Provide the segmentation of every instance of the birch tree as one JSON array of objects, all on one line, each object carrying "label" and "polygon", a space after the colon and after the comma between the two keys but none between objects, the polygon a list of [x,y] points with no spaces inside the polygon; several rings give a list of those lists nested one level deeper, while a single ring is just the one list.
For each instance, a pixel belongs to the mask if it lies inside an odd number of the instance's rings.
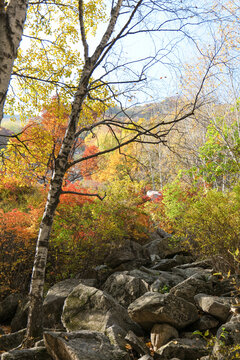
[{"label": "birch tree", "polygon": [[0,124],[3,117],[3,110],[10,81],[11,76],[13,67],[13,63],[17,56],[17,51],[22,37],[24,25],[26,18],[28,4],[28,0],[10,0],[8,3],[4,0],[0,0],[0,68]]}]

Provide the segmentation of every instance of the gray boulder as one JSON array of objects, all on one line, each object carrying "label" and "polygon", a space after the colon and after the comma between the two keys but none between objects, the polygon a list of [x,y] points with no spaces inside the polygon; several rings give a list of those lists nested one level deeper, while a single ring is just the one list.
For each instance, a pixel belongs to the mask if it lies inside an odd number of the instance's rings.
[{"label": "gray boulder", "polygon": [[179,275],[174,274],[170,272],[162,271],[160,271],[157,280],[153,281],[155,282],[151,284],[150,291],[155,292],[169,292],[171,288],[182,282],[185,279]]},{"label": "gray boulder", "polygon": [[118,301],[122,306],[127,307],[135,300],[142,295],[148,291],[149,291],[149,286],[144,280],[122,273],[113,273],[107,280],[102,287],[103,291],[105,291]]},{"label": "gray boulder", "polygon": [[182,282],[171,288],[170,293],[174,295],[182,298],[194,304],[195,303],[194,296],[199,293],[212,294],[213,290],[211,284],[201,275],[195,274],[190,277]]},{"label": "gray boulder", "polygon": [[167,271],[173,268],[174,267],[179,266],[182,264],[184,264],[192,260],[192,256],[187,256],[178,254],[173,257],[174,258],[167,259],[163,259],[156,263],[152,268],[153,269],[164,271]]},{"label": "gray boulder", "polygon": [[27,324],[27,320],[29,308],[29,302],[28,297],[27,297],[20,299],[18,305],[17,310],[11,322],[11,330],[12,332],[16,332],[22,329],[26,328]]},{"label": "gray boulder", "polygon": [[127,343],[131,345],[132,349],[134,349],[138,355],[138,356],[149,355],[150,355],[150,351],[148,347],[146,345],[143,340],[138,337],[131,331],[130,330],[126,336],[125,337],[125,341],[126,339]]},{"label": "gray boulder", "polygon": [[115,324],[106,329],[105,334],[109,339],[110,343],[114,346],[119,349],[124,350],[126,349],[127,342],[125,339],[126,334],[127,336],[127,331],[122,329],[121,327]]},{"label": "gray boulder", "polygon": [[71,333],[44,332],[44,341],[49,354],[51,355],[53,359],[62,360],[107,360],[130,360],[129,355],[125,352],[114,348],[110,343],[108,338],[104,335],[95,331],[82,331]]},{"label": "gray boulder", "polygon": [[163,259],[158,262],[158,263],[151,267],[153,268],[151,269],[163,271],[168,271],[172,269],[172,268],[177,266],[178,265],[177,261],[173,258],[174,259]]},{"label": "gray boulder", "polygon": [[175,242],[171,240],[171,235],[167,235],[169,236],[163,238],[161,237],[156,233],[152,233],[151,237],[153,240],[145,245],[144,246],[145,249],[147,249],[150,255],[157,255],[162,259],[169,257],[172,257],[177,254],[181,253],[182,250],[178,243],[175,243]]},{"label": "gray boulder", "polygon": [[175,296],[171,294],[163,294],[148,292],[133,302],[128,308],[128,312],[133,321],[137,322],[139,324],[144,328],[148,330],[151,329],[154,324],[159,323],[165,323],[169,324],[178,329],[181,329],[194,322],[199,318],[197,308],[191,303],[181,298]]},{"label": "gray boulder", "polygon": [[139,244],[133,241],[127,240],[122,244],[120,244],[117,248],[116,245],[111,249],[109,254],[105,260],[106,265],[110,268],[115,269],[122,265],[121,270],[124,270],[124,266],[128,271],[130,264],[130,268],[138,267],[142,265],[151,264],[151,259],[149,253],[146,248],[143,247]]},{"label": "gray boulder", "polygon": [[28,349],[22,350],[13,350],[2,354],[1,356],[1,360],[52,360],[52,358],[48,353],[45,347],[37,347],[35,348]]},{"label": "gray boulder", "polygon": [[5,323],[3,322],[11,321],[15,314],[18,306],[19,301],[23,298],[22,297],[20,294],[11,294],[5,298],[1,303],[0,301],[0,323]]},{"label": "gray boulder", "polygon": [[209,314],[224,322],[224,321],[228,320],[227,319],[230,314],[230,306],[226,304],[221,303],[221,302],[220,298],[213,296],[209,296],[205,294],[197,294],[194,298],[196,303],[204,312]]},{"label": "gray boulder", "polygon": [[149,269],[143,266],[139,268],[141,269],[136,269],[123,272],[126,274],[143,280],[150,285],[155,281],[158,279],[160,272],[156,270]]},{"label": "gray boulder", "polygon": [[184,268],[176,267],[172,269],[172,271],[173,273],[181,276],[186,279],[195,275],[196,276],[202,277],[202,279],[205,278],[205,281],[209,281],[212,275],[212,269],[204,269],[201,267],[190,267]]},{"label": "gray boulder", "polygon": [[184,339],[180,338],[171,341],[156,351],[156,353],[160,354],[162,360],[167,360],[176,357],[181,360],[197,360],[202,356],[204,356],[208,354],[208,350],[206,348],[206,342],[202,339]]},{"label": "gray boulder", "polygon": [[150,335],[152,346],[153,344],[153,350],[155,351],[165,344],[170,340],[179,337],[178,331],[175,328],[168,324],[155,324],[151,330],[151,335]]},{"label": "gray boulder", "polygon": [[107,293],[92,287],[88,287],[84,285],[80,284],[72,291],[65,301],[62,316],[62,322],[67,331],[90,330],[98,331],[104,333],[109,326],[117,325],[124,330],[128,331],[131,330],[137,334],[141,334],[141,330],[139,326],[131,320],[126,309],[117,303],[117,301]]},{"label": "gray boulder", "polygon": [[17,332],[12,333],[3,335],[0,336],[0,351],[8,351],[19,346],[22,342],[26,332],[26,329],[24,329]]},{"label": "gray boulder", "polygon": [[214,317],[210,315],[204,314],[205,315],[201,316],[199,320],[197,320],[197,322],[193,324],[192,325],[191,329],[194,331],[195,330],[204,331],[215,328],[219,325],[219,321]]},{"label": "gray boulder", "polygon": [[49,328],[55,328],[64,330],[61,320],[62,311],[65,300],[75,287],[81,283],[81,279],[67,279],[57,283],[49,289],[43,303],[44,325],[44,327]]}]

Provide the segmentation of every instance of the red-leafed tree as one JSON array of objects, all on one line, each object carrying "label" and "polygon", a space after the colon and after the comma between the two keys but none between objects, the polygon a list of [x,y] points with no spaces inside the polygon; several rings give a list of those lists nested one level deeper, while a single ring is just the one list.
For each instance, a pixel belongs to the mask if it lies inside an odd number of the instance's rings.
[{"label": "red-leafed tree", "polygon": [[83,154],[83,157],[90,157],[90,158],[84,162],[81,166],[81,174],[83,177],[84,178],[88,180],[91,179],[92,174],[97,172],[98,168],[98,158],[96,157],[91,157],[91,156],[98,153],[99,151],[98,147],[94,145],[89,145],[91,146],[87,146]]}]

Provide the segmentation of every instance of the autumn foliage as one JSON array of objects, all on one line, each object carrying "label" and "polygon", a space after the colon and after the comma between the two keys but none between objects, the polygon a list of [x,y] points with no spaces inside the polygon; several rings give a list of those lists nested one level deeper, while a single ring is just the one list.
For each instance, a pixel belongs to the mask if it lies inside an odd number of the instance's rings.
[{"label": "autumn foliage", "polygon": [[[239,185],[223,193],[214,189],[215,180],[208,183],[204,179],[204,174],[213,175],[216,171],[208,172],[216,167],[216,154],[222,154],[223,149],[227,153],[223,145],[215,142],[208,138],[205,147],[201,147],[201,153],[206,161],[203,173],[194,167],[185,172],[181,171],[177,177],[168,182],[162,189],[158,198],[147,197],[147,190],[151,190],[157,181],[153,174],[149,178],[149,169],[145,178],[143,158],[139,145],[127,147],[123,152],[107,153],[103,158],[93,156],[103,150],[109,141],[108,134],[101,134],[98,143],[93,137],[82,139],[75,145],[76,152],[71,154],[71,160],[77,157],[86,158],[67,173],[52,229],[46,275],[46,287],[60,280],[74,276],[79,273],[83,276],[91,276],[95,265],[103,264],[110,247],[128,240],[133,240],[143,244],[149,241],[149,231],[159,227],[170,233],[174,233],[176,239],[185,239],[182,243],[199,257],[207,256],[213,259],[215,265],[221,268],[234,270],[240,264],[232,259],[239,247]],[[18,137],[11,139],[4,153],[5,161],[1,169],[0,202],[0,297],[17,290],[27,292],[34,256],[37,234],[46,199],[54,158],[58,154],[68,119],[68,109],[61,105],[56,97],[46,106],[39,119],[31,120]],[[237,176],[234,166],[234,178],[226,167],[221,166],[218,181],[222,180],[222,176],[228,176],[233,181]],[[104,200],[97,198],[94,194],[100,195]],[[222,163],[229,164],[223,159]]]},{"label": "autumn foliage", "polygon": [[[74,276],[79,273],[89,275],[95,266],[104,263],[105,255],[109,247],[129,239],[144,243],[148,238],[148,230],[151,225],[150,217],[145,210],[139,185],[126,180],[116,181],[106,190],[107,194],[103,201],[94,197],[74,195],[70,193],[61,195],[53,226],[50,243],[46,277],[46,283],[48,287],[59,280]],[[20,186],[16,181],[1,187],[0,192],[0,282],[1,286],[0,291],[2,296],[14,291],[27,292],[34,256],[37,233],[44,206],[46,195],[46,190],[43,185],[27,186]],[[72,183],[67,181],[62,191],[77,192],[93,194],[93,190],[83,188],[79,182]]]},{"label": "autumn foliage", "polygon": [[19,187],[16,183],[12,182],[6,186],[0,188],[0,202],[1,206],[0,211],[0,295],[1,297],[10,292],[17,291],[27,291],[34,257],[39,221],[43,211],[43,203],[44,195],[41,190],[27,187]]},{"label": "autumn foliage", "polygon": [[[82,163],[81,168],[81,174],[83,178],[87,179],[91,179],[93,173],[96,173],[98,169],[98,159],[97,157],[93,157],[93,158],[88,159]],[[88,157],[95,154],[100,151],[99,150],[98,147],[94,145],[91,145],[86,147],[84,152],[82,156],[83,158]]]}]

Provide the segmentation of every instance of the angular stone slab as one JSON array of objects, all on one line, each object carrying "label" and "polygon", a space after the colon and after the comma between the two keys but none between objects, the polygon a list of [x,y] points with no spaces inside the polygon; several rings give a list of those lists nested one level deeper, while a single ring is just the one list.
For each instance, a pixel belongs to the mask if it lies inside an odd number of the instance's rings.
[{"label": "angular stone slab", "polygon": [[51,355],[54,360],[122,360],[130,360],[129,355],[125,352],[115,348],[111,345],[108,338],[104,335],[98,332],[90,331],[83,331],[71,333],[51,332],[44,332],[44,341],[49,354]]},{"label": "angular stone slab", "polygon": [[171,288],[170,293],[174,295],[182,298],[186,300],[195,304],[194,296],[197,294],[205,292],[203,293],[207,294],[212,295],[213,291],[212,287],[211,286],[211,282],[210,284],[205,280],[203,280],[203,276],[198,276],[195,274],[182,282]]},{"label": "angular stone slab", "polygon": [[34,348],[21,350],[13,350],[2,354],[1,356],[1,360],[52,360],[45,347],[38,347]]},{"label": "angular stone slab", "polygon": [[113,269],[117,268],[123,264],[131,263],[134,269],[134,267],[138,267],[145,264],[146,265],[151,263],[151,261],[149,253],[147,249],[136,242],[131,240],[127,240],[123,243],[125,244],[120,244],[116,248],[116,243],[114,248],[109,250],[110,251],[109,255],[105,258],[105,262],[107,266]]},{"label": "angular stone slab", "polygon": [[194,298],[197,305],[205,312],[213,316],[222,321],[225,322],[230,314],[230,306],[226,304],[221,303],[221,298],[218,299],[217,297],[213,296],[209,296],[205,294],[197,294]]},{"label": "angular stone slab", "polygon": [[179,336],[178,332],[175,328],[168,324],[155,324],[151,330],[151,334],[150,336],[154,351],[158,350],[160,347],[164,345],[172,339],[180,337]]},{"label": "angular stone slab", "polygon": [[2,323],[11,320],[14,316],[16,312],[19,302],[22,298],[23,297],[19,294],[11,294],[5,298],[1,303],[0,301],[0,323]]},{"label": "angular stone slab", "polygon": [[8,351],[19,346],[22,342],[26,333],[26,329],[24,329],[17,332],[6,334],[0,336],[0,351]]},{"label": "angular stone slab", "polygon": [[196,306],[192,304],[181,298],[175,296],[171,294],[163,294],[148,292],[139,298],[131,304],[128,308],[128,312],[131,319],[141,325],[144,329],[150,330],[154,324],[159,323],[165,323],[169,324],[178,329],[181,329],[194,322],[199,318],[198,313]]},{"label": "angular stone slab", "polygon": [[205,342],[201,339],[180,339],[180,338],[171,341],[157,350],[157,353],[161,355],[161,360],[176,358],[176,357],[181,360],[199,360],[200,357],[208,354],[208,350],[206,347],[206,342]]},{"label": "angular stone slab", "polygon": [[127,307],[135,300],[141,296],[145,293],[149,291],[149,285],[142,279],[138,278],[122,273],[115,273],[110,276],[104,284],[102,289],[112,296],[116,300],[118,301],[121,306]]},{"label": "angular stone slab", "polygon": [[49,289],[43,303],[44,321],[44,327],[49,328],[57,328],[62,330],[64,329],[61,323],[61,318],[64,302],[67,297],[72,291],[75,287],[81,283],[81,280],[75,279],[67,279],[57,283]]},{"label": "angular stone slab", "polygon": [[105,333],[106,329],[113,325],[117,325],[124,330],[128,331],[131,330],[141,336],[142,330],[138,325],[131,320],[126,309],[118,304],[116,300],[105,292],[92,287],[90,287],[80,284],[72,291],[65,301],[63,310],[62,319],[63,324],[68,331],[91,330]]}]

